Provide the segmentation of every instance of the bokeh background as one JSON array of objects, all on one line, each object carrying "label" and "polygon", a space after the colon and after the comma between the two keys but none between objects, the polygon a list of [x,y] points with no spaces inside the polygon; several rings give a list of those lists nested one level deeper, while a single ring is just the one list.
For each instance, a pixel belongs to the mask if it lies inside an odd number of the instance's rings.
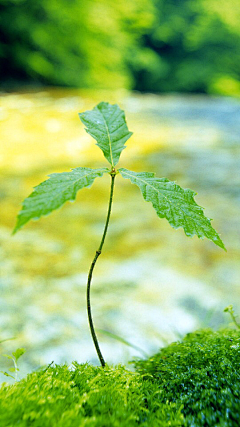
[{"label": "bokeh background", "polygon": [[[98,363],[88,328],[85,304],[86,280],[89,266],[100,241],[106,215],[110,183],[109,175],[97,180],[91,189],[80,190],[75,204],[68,203],[62,208],[37,222],[33,221],[12,238],[11,233],[22,201],[49,173],[66,171],[78,166],[100,167],[106,164],[103,156],[80,122],[77,113],[92,108],[100,101],[116,102],[125,110],[129,129],[135,133],[123,151],[119,165],[136,171],[147,170],[175,181],[198,192],[197,203],[205,207],[205,215],[214,219],[213,225],[221,235],[227,249],[226,253],[209,241],[186,237],[182,230],[173,230],[165,220],[159,220],[150,204],[144,201],[138,189],[118,176],[109,231],[103,252],[95,269],[92,290],[92,302],[94,319],[105,358],[110,363],[126,363],[134,357],[141,357],[197,328],[208,326],[216,328],[231,321],[222,310],[231,303],[240,314],[239,263],[240,247],[239,243],[240,99],[240,4],[238,0],[117,0],[0,0],[0,57],[1,61],[0,148],[1,179],[0,184],[0,270],[0,340],[15,338],[1,343],[0,370],[9,369],[11,361],[3,357],[19,347],[27,348],[20,364],[20,375],[52,362],[63,363],[72,361]],[[112,337],[109,333],[128,341],[131,347]]]}]

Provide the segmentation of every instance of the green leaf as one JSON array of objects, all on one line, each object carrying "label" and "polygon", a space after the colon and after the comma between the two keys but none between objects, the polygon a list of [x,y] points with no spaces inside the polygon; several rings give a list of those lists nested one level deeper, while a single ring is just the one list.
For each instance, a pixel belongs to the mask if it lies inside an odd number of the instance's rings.
[{"label": "green leaf", "polygon": [[9,368],[10,373],[11,372],[15,372],[20,370],[19,369],[14,367],[15,368]]},{"label": "green leaf", "polygon": [[2,371],[0,371],[0,373],[4,374],[5,376],[10,377],[14,379],[15,379],[15,377],[11,375],[6,372]]},{"label": "green leaf", "polygon": [[11,356],[6,354],[3,354],[2,356],[12,360],[13,360],[15,359]]},{"label": "green leaf", "polygon": [[8,338],[0,341],[0,344],[7,341],[17,339],[14,337],[10,338]]},{"label": "green leaf", "polygon": [[107,168],[93,169],[82,167],[77,167],[79,168],[72,169],[71,172],[56,173],[49,175],[50,178],[34,188],[34,191],[24,200],[22,208],[18,216],[16,225],[13,234],[16,232],[31,219],[37,219],[44,215],[47,215],[60,207],[67,201],[73,201],[76,197],[77,191],[85,187],[90,187],[96,177],[101,177],[105,173],[110,171]]},{"label": "green leaf", "polygon": [[120,167],[119,171],[123,178],[128,178],[131,182],[139,187],[145,200],[151,202],[157,214],[161,218],[166,218],[172,227],[177,229],[181,226],[184,230],[186,235],[191,236],[196,235],[200,238],[206,237],[211,240],[217,245],[225,250],[226,250],[224,245],[218,234],[211,225],[211,220],[203,215],[203,208],[197,205],[194,199],[194,197],[197,193],[189,189],[184,189],[173,182],[165,178],[155,178],[154,173],[146,172],[137,173]]},{"label": "green leaf", "polygon": [[90,134],[97,142],[97,146],[102,150],[105,157],[113,168],[118,163],[120,155],[125,146],[125,142],[129,139],[132,134],[128,129],[125,118],[124,111],[121,110],[118,105],[112,105],[105,102],[100,102],[93,110],[84,112],[79,114],[80,119],[86,127],[86,132]]},{"label": "green leaf", "polygon": [[148,354],[143,350],[139,347],[131,343],[118,335],[115,334],[110,332],[103,329],[97,329],[97,332],[99,332],[122,343],[123,344],[132,348],[143,354],[146,357],[148,357]]},{"label": "green leaf", "polygon": [[15,357],[16,361],[24,354],[26,350],[23,348],[19,348],[14,352],[11,354]]}]

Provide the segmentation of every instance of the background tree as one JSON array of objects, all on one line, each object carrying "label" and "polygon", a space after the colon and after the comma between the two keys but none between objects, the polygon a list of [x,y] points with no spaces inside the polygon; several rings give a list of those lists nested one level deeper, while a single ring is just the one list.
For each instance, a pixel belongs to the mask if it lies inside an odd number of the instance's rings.
[{"label": "background tree", "polygon": [[201,0],[197,2],[193,0],[169,0],[154,0],[155,12],[155,18],[153,26],[143,35],[141,49],[131,53],[129,65],[135,78],[134,88],[143,91],[165,91],[233,93],[240,93],[240,28],[238,24],[240,19],[240,4],[235,0],[226,1],[208,0]]},{"label": "background tree", "polygon": [[151,4],[146,0],[131,0],[128,5],[122,0],[116,2],[112,0],[71,0],[67,2],[62,0],[0,0],[0,22],[1,32],[0,53],[2,66],[0,73],[1,80],[9,84],[18,81],[24,83],[28,82],[85,88],[114,88],[131,87],[133,83],[131,75],[126,65],[126,53],[130,45],[135,46],[136,41],[152,22]]},{"label": "background tree", "polygon": [[124,88],[155,92],[166,92],[171,91],[232,94],[240,94],[240,4],[238,0],[145,0],[115,1],[111,0],[41,0],[0,0],[0,58],[3,65],[0,74],[4,86],[23,83],[66,86],[83,88],[106,89]]}]

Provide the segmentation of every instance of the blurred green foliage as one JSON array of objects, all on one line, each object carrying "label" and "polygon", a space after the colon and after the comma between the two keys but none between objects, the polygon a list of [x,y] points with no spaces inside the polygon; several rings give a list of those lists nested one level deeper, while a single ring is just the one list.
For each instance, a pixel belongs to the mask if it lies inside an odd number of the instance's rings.
[{"label": "blurred green foliage", "polygon": [[235,94],[240,92],[240,25],[240,3],[235,0],[228,1],[224,0],[180,0],[154,0],[156,13],[154,23],[144,36],[142,42],[142,50],[139,49],[133,57],[131,64],[136,83],[135,87],[145,91],[156,91],[209,92]]},{"label": "blurred green foliage", "polygon": [[112,89],[132,86],[133,82],[126,63],[127,52],[130,46],[134,47],[137,40],[152,22],[152,13],[147,0],[132,0],[126,3],[122,0],[71,0],[67,1],[61,0],[0,0],[0,16],[1,38],[0,53],[3,65],[1,72],[1,79],[8,81],[15,80],[37,82],[45,84],[71,86],[85,88],[105,88]]},{"label": "blurred green foliage", "polygon": [[2,65],[0,76],[4,86],[24,83],[67,86],[84,88],[105,89],[129,88],[144,91],[170,91],[214,93],[240,95],[240,4],[238,0],[133,0],[126,2],[122,0],[72,0],[66,2],[62,0],[0,0],[0,57]]}]

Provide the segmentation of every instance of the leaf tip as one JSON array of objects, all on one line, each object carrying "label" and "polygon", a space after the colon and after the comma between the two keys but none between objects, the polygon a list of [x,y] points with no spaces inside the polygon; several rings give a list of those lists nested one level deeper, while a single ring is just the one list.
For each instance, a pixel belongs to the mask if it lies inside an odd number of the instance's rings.
[{"label": "leaf tip", "polygon": [[227,250],[223,242],[222,243],[222,248],[226,253],[227,251]]},{"label": "leaf tip", "polygon": [[213,242],[222,249],[226,252],[227,252],[227,250],[224,244],[219,235],[216,236],[216,237],[212,239]]},{"label": "leaf tip", "polygon": [[20,219],[20,215],[22,211],[20,211],[17,217],[16,225],[15,226],[11,234],[13,236],[22,228],[25,223],[21,223]]},{"label": "leaf tip", "polygon": [[16,223],[16,225],[12,231],[11,234],[13,236],[16,234],[19,229],[18,225]]}]

